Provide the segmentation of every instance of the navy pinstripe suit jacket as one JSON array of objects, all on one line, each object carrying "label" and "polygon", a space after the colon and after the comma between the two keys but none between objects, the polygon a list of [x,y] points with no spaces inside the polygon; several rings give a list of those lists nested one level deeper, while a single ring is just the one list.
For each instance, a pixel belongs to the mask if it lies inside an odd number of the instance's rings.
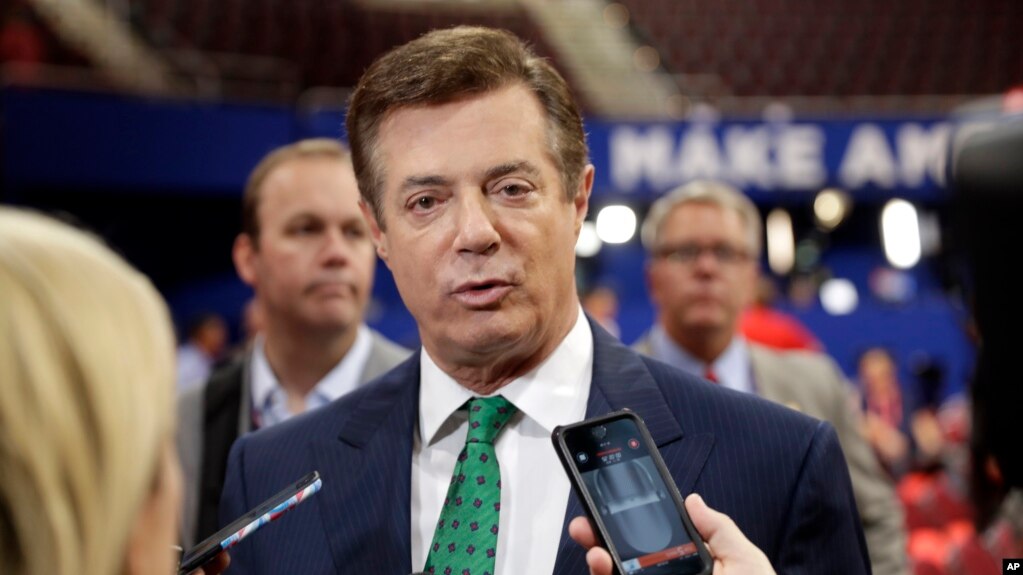
[{"label": "navy pinstripe suit jacket", "polygon": [[[763,550],[780,574],[858,574],[871,572],[843,454],[831,425],[754,396],[724,389],[642,356],[625,347],[590,320],[595,339],[594,370],[587,417],[627,407],[643,417],[682,493],[699,492],[711,506],[731,516],[750,540]],[[273,427],[241,437],[232,447],[221,507],[223,525],[309,471],[319,470],[324,481],[321,493],[233,548],[230,574],[361,574],[406,575],[414,570],[410,558],[410,482],[413,435],[418,415],[419,357],[419,353],[377,380],[328,406]],[[566,510],[537,509],[537,521],[561,520],[565,525],[554,574],[587,574],[583,551],[567,537],[567,521],[584,513],[573,495]],[[529,553],[529,548],[510,552]]]}]

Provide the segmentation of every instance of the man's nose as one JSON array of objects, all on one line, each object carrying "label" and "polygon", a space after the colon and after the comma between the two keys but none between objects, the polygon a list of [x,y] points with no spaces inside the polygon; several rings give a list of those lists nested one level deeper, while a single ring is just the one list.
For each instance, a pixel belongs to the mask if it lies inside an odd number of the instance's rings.
[{"label": "man's nose", "polygon": [[719,257],[712,248],[706,247],[702,247],[696,254],[692,264],[693,269],[698,273],[709,274],[714,273],[721,269],[723,264]]},{"label": "man's nose", "polygon": [[321,252],[322,258],[326,265],[343,265],[348,263],[351,254],[352,247],[343,230],[335,228],[331,228],[326,231]]},{"label": "man's nose", "polygon": [[497,215],[484,194],[477,191],[464,194],[458,204],[456,222],[458,227],[455,242],[455,247],[458,251],[481,254],[489,253],[496,249],[502,239],[497,228]]}]

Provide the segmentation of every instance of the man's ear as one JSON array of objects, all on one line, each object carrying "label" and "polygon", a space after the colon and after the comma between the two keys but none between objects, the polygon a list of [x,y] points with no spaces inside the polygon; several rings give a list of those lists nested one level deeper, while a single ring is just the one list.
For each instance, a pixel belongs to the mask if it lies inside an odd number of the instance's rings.
[{"label": "man's ear", "polygon": [[257,246],[255,245],[251,236],[245,233],[241,233],[236,238],[233,247],[232,256],[238,275],[247,285],[251,286],[255,285],[257,275],[256,268]]},{"label": "man's ear", "polygon": [[595,175],[595,169],[592,164],[588,164],[584,169],[580,179],[578,188],[573,199],[575,210],[575,236],[578,238],[582,225],[587,215],[590,195],[592,191]]},{"label": "man's ear", "polygon": [[361,211],[370,229],[371,236],[376,249],[377,255],[386,263],[388,263],[387,241],[386,232],[382,230],[375,213],[373,209],[369,207],[365,200],[360,198],[359,205]]}]

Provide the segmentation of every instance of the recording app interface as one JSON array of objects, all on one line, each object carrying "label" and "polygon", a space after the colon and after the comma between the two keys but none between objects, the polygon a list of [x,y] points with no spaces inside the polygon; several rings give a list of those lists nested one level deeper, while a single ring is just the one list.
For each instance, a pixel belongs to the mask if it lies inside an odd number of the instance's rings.
[{"label": "recording app interface", "polygon": [[695,545],[687,534],[668,487],[661,478],[634,422],[628,418],[608,422],[601,426],[574,429],[565,439],[599,514],[620,557],[627,575],[678,575],[701,572],[702,564]]}]

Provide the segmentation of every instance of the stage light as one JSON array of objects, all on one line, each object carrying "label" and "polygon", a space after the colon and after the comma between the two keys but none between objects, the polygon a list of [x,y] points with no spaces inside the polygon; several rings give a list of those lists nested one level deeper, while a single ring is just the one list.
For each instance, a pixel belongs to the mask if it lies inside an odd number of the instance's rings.
[{"label": "stage light", "polygon": [[633,58],[633,64],[638,70],[646,72],[651,72],[657,69],[660,65],[660,57],[657,50],[650,46],[641,46],[634,51]]},{"label": "stage light", "polygon": [[892,199],[883,208],[881,218],[881,231],[884,253],[889,263],[895,267],[905,269],[912,267],[919,262],[921,255],[921,245],[919,221],[917,211],[913,205],[903,199]]},{"label": "stage light", "polygon": [[794,235],[791,217],[787,211],[781,208],[776,208],[767,215],[766,222],[767,255],[770,269],[777,275],[786,275],[792,270],[795,260],[795,248]]},{"label": "stage light", "polygon": [[851,206],[851,200],[847,194],[841,190],[833,188],[826,188],[817,194],[813,204],[814,213],[817,224],[823,229],[829,231],[834,229],[845,220],[849,213]]},{"label": "stage light", "polygon": [[618,29],[624,28],[628,25],[630,17],[629,10],[622,4],[615,2],[607,5],[603,11],[603,18],[605,25],[611,28]]},{"label": "stage light", "polygon": [[858,293],[853,283],[847,279],[838,278],[835,278],[824,281],[821,285],[820,292],[820,299],[823,309],[828,313],[832,315],[847,315],[855,311],[858,305]]},{"label": "stage light", "polygon": [[621,244],[627,242],[635,235],[637,223],[637,217],[635,213],[630,207],[623,205],[609,205],[600,210],[596,219],[596,234],[602,242],[610,244]]},{"label": "stage light", "polygon": [[584,221],[582,225],[575,249],[576,255],[585,258],[592,257],[598,254],[602,247],[602,242],[598,236],[595,224],[591,221]]}]

